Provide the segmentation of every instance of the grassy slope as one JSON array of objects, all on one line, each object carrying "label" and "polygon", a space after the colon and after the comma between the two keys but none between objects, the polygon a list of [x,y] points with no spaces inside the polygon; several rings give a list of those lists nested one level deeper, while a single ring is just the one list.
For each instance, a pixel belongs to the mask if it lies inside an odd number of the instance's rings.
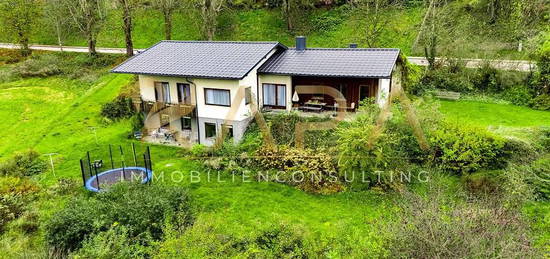
[{"label": "grassy slope", "polygon": [[455,121],[461,123],[470,123],[482,126],[496,126],[519,127],[550,126],[550,112],[534,110],[526,107],[512,105],[487,103],[471,101],[441,101],[441,110],[451,121]]}]

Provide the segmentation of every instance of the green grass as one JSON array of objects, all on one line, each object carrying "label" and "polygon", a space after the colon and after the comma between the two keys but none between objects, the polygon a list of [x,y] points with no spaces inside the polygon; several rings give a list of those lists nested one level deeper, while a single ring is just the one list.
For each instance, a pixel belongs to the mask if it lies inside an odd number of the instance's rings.
[{"label": "green grass", "polygon": [[501,126],[508,127],[527,127],[550,126],[550,112],[535,110],[525,107],[506,104],[498,104],[470,101],[448,101],[442,100],[440,110],[450,121],[461,123],[472,124],[485,127],[497,127]]}]

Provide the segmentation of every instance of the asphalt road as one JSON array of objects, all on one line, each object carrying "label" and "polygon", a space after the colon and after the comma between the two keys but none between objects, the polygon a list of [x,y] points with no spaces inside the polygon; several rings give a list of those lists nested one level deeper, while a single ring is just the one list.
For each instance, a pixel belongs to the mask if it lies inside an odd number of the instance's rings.
[{"label": "asphalt road", "polygon": [[[498,69],[504,70],[525,71],[529,71],[535,68],[535,64],[533,62],[525,60],[493,60],[471,59],[461,59],[466,63],[466,67],[475,68],[479,67],[488,62],[494,67]],[[32,45],[29,47],[33,50],[52,51],[57,51],[80,52],[84,53],[88,51],[87,47],[71,46],[63,46],[62,50],[59,46],[51,45]],[[102,48],[98,47],[96,49],[98,53],[121,54],[125,54],[126,50],[123,48]],[[424,66],[428,66],[428,61],[423,57],[408,57],[408,61],[413,64]],[[16,49],[20,46],[8,43],[0,43],[0,48],[11,49]],[[143,51],[143,49],[135,49],[135,52]]]}]

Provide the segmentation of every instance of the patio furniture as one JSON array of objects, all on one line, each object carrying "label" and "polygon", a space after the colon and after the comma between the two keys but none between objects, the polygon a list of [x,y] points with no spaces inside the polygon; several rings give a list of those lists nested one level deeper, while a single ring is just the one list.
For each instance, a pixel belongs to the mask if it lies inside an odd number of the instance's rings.
[{"label": "patio furniture", "polygon": [[304,111],[309,111],[320,112],[325,108],[326,104],[326,103],[315,101],[309,101],[303,104],[305,105],[299,108]]}]

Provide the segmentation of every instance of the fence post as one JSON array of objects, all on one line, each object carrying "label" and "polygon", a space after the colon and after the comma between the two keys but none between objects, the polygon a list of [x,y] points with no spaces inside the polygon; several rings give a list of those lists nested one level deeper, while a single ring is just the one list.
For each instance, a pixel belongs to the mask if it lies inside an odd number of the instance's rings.
[{"label": "fence post", "polygon": [[111,144],[109,144],[109,150],[110,156],[111,166],[113,170],[114,168],[114,163],[113,159],[112,148]]},{"label": "fence post", "polygon": [[136,154],[135,145],[136,144],[132,143],[132,148],[133,154],[134,164],[137,168],[137,159]]},{"label": "fence post", "polygon": [[98,192],[100,189],[100,184],[97,171],[97,168],[94,167],[95,177],[96,175],[96,180],[98,188]]},{"label": "fence post", "polygon": [[148,161],[147,163],[148,169],[151,173],[151,180],[150,178],[149,183],[150,185],[153,179],[153,177],[152,172],[153,174],[152,168],[152,164],[150,150],[149,146],[148,145],[146,149],[147,155],[147,159],[148,157],[147,161]]},{"label": "fence post", "polygon": [[148,167],[147,156],[145,152],[143,155],[145,171],[145,178],[147,181],[147,183],[151,183],[149,182],[153,179],[149,179],[149,172]]},{"label": "fence post", "polygon": [[80,164],[82,176],[83,182],[83,186],[86,187],[86,180],[84,166],[82,159],[80,159]]},{"label": "fence post", "polygon": [[92,167],[91,162],[90,153],[88,150],[87,153],[88,167],[90,171],[90,177],[92,177],[93,176],[92,171]]}]

